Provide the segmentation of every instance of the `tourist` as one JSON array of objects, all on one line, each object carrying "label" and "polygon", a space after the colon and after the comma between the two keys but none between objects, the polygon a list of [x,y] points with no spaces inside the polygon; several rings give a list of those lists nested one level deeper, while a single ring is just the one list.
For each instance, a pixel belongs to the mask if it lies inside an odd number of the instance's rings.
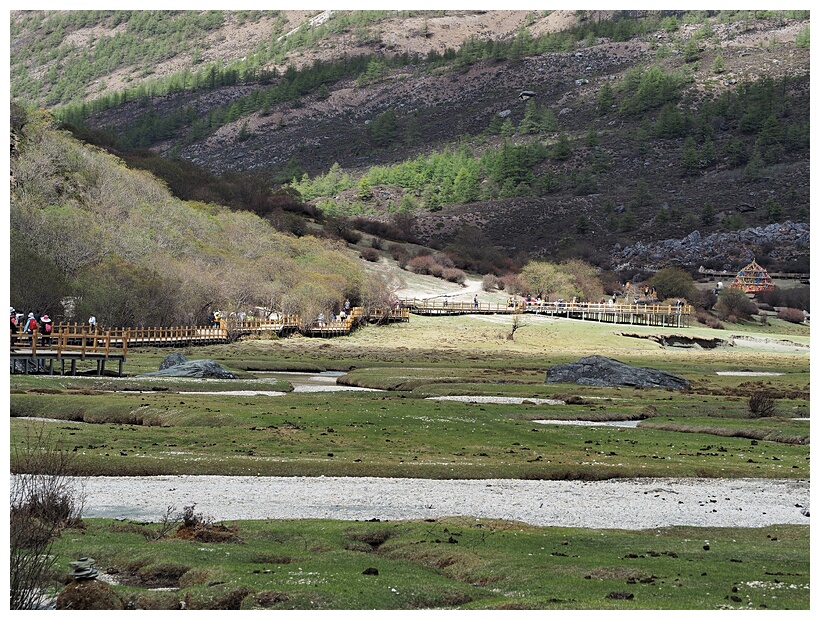
[{"label": "tourist", "polygon": [[39,326],[33,312],[30,312],[27,317],[24,329],[24,333],[28,334],[32,334],[37,332]]},{"label": "tourist", "polygon": [[473,305],[474,309],[476,309],[479,307],[479,303],[477,297],[477,295],[474,296]]},{"label": "tourist", "polygon": [[15,310],[12,306],[11,309],[10,317],[11,339],[11,345],[14,345],[16,341],[16,336],[18,329],[18,322]]},{"label": "tourist", "polygon": [[49,346],[51,345],[52,323],[50,317],[46,314],[44,314],[41,319],[40,324],[40,333],[43,337],[42,340],[42,344]]},{"label": "tourist", "polygon": [[95,333],[97,328],[97,321],[96,317],[92,315],[88,320],[89,328],[92,333]]}]

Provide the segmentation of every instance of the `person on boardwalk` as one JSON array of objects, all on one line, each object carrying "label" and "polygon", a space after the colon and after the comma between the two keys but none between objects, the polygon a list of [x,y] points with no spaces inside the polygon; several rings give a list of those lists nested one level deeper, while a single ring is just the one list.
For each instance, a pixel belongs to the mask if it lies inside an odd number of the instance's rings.
[{"label": "person on boardwalk", "polygon": [[474,297],[473,304],[473,308],[478,310],[479,304],[477,297],[477,293]]},{"label": "person on boardwalk", "polygon": [[11,339],[11,345],[13,346],[16,341],[16,336],[18,329],[18,322],[16,313],[15,308],[11,307],[10,317]]},{"label": "person on boardwalk", "polygon": [[90,331],[95,334],[97,327],[97,320],[95,316],[91,316],[88,321]]},{"label": "person on boardwalk", "polygon": [[47,346],[51,346],[52,322],[50,318],[47,314],[44,314],[41,319],[40,324],[40,333],[42,336],[42,344]]},{"label": "person on boardwalk", "polygon": [[33,312],[30,312],[27,317],[24,329],[24,333],[28,334],[32,334],[37,332],[39,326],[37,321]]}]

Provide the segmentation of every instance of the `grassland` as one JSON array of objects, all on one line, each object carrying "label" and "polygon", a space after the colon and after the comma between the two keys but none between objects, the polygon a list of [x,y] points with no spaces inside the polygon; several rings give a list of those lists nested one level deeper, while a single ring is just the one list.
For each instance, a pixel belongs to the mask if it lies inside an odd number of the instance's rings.
[{"label": "grassland", "polygon": [[63,573],[69,572],[68,560],[78,554],[95,558],[100,566],[117,568],[105,578],[114,582],[121,597],[138,609],[178,609],[181,600],[187,609],[553,609],[639,610],[646,609],[808,609],[809,589],[808,526],[776,526],[746,530],[678,527],[641,531],[533,527],[519,523],[462,518],[404,522],[258,521],[232,523],[222,529],[181,528],[177,535],[161,536],[158,525],[92,519],[83,530],[66,530],[55,547]]},{"label": "grassland", "polygon": [[[127,377],[11,376],[10,437],[12,471],[23,471],[16,455],[34,436],[69,455],[72,473],[87,475],[216,474],[561,479],[591,480],[640,476],[809,478],[809,328],[774,324],[721,331],[693,328],[676,332],[741,341],[714,349],[663,347],[649,340],[623,337],[619,326],[533,318],[508,341],[509,317],[413,318],[408,323],[362,329],[343,339],[260,339],[182,351],[190,358],[211,358],[240,375],[236,381],[157,380],[137,376],[155,370],[170,350],[142,349],[129,352]],[[189,608],[496,608],[583,609],[808,608],[808,526],[720,530],[677,528],[640,532],[577,530],[466,520],[374,524],[324,521],[242,522],[226,526],[239,540],[192,544],[190,539],[150,533],[159,526],[86,519],[82,530],[67,530],[55,547],[60,567],[79,555],[90,555],[122,576],[116,591],[138,607],[171,608],[183,599]],[[544,383],[545,368],[594,353],[679,374],[692,383],[686,392]],[[302,392],[263,373],[277,370],[346,371],[340,382],[374,391]],[[637,420],[636,428],[543,425],[542,420]],[[750,417],[748,398],[761,390],[776,400],[775,416]],[[470,402],[433,399],[440,396],[506,397],[513,402]],[[173,593],[145,592],[163,576],[180,590]],[[659,333],[658,328],[630,326],[629,333]],[[722,375],[717,372],[774,373],[766,375]],[[282,393],[232,395],[234,390]],[[545,404],[541,399],[563,400],[566,404]],[[380,575],[361,575],[370,566]]]}]

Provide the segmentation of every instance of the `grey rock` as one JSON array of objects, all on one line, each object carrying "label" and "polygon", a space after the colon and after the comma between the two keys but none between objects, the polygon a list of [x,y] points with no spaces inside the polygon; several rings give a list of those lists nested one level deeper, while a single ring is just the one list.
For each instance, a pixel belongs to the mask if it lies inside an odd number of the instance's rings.
[{"label": "grey rock", "polygon": [[183,377],[228,379],[237,379],[234,374],[226,370],[212,360],[205,359],[203,360],[194,360],[176,364],[158,371],[141,375],[142,376]]},{"label": "grey rock", "polygon": [[177,352],[175,352],[165,357],[165,359],[160,363],[159,370],[163,370],[170,367],[180,364],[186,363],[188,360],[186,356]]},{"label": "grey rock", "polygon": [[546,373],[545,383],[575,383],[580,385],[603,386],[622,386],[656,388],[687,389],[690,381],[673,374],[649,368],[631,366],[613,359],[598,355],[583,357],[575,362],[553,366],[548,369]]}]

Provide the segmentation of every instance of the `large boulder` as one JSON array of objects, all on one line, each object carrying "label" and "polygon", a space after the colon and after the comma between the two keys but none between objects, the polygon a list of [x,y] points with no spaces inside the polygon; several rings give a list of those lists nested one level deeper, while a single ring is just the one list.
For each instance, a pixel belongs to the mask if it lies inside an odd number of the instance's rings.
[{"label": "large boulder", "polygon": [[545,383],[575,383],[580,385],[603,386],[622,386],[656,388],[687,389],[689,385],[689,381],[674,374],[649,368],[631,366],[613,359],[598,355],[594,355],[582,358],[575,362],[552,366],[547,370]]},{"label": "large boulder", "polygon": [[163,370],[170,367],[188,362],[187,357],[181,353],[177,352],[174,352],[164,358],[164,360],[160,363],[159,370]]},{"label": "large boulder", "polygon": [[232,379],[237,379],[234,374],[226,370],[212,360],[205,359],[203,360],[193,360],[175,364],[155,372],[142,374],[142,376],[180,377],[203,378]]}]

